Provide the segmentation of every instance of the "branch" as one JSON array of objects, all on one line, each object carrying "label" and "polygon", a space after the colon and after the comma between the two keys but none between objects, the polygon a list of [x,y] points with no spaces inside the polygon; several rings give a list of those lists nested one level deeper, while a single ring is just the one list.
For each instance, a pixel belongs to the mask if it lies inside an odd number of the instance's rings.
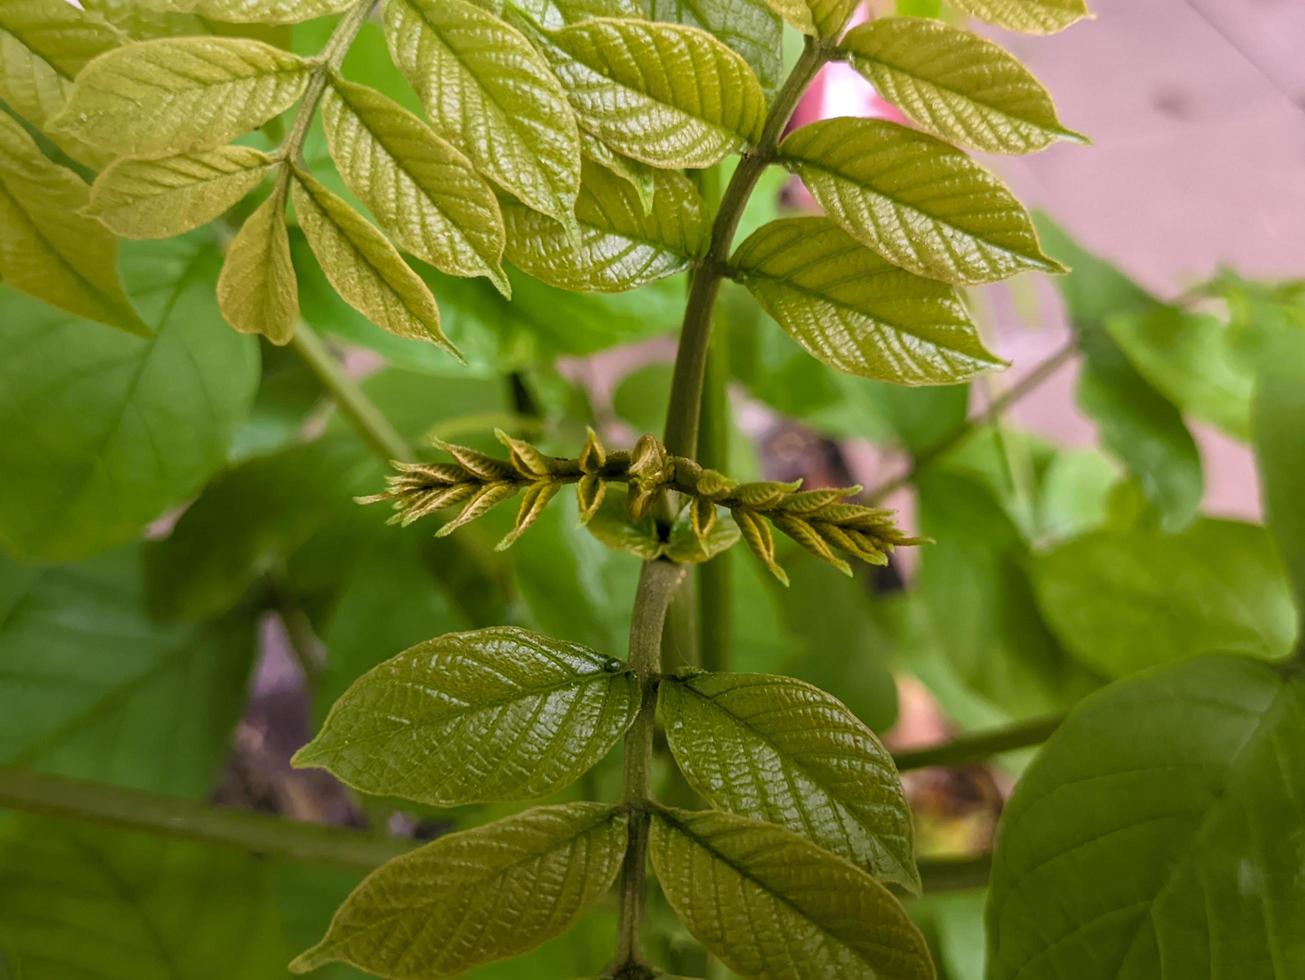
[{"label": "branch", "polygon": [[894,760],[899,772],[927,767],[954,766],[982,762],[995,755],[1041,744],[1049,738],[1064,720],[1064,715],[1058,714],[1025,720],[986,731],[965,734],[934,746],[894,754]]}]

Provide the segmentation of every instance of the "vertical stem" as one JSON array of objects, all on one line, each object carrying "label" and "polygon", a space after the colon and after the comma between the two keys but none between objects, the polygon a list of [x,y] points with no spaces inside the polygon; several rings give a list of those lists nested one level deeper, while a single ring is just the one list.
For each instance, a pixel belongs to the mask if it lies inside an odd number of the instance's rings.
[{"label": "vertical stem", "polygon": [[625,784],[624,801],[630,809],[629,842],[623,864],[620,883],[620,909],[616,969],[640,962],[639,933],[645,899],[649,817],[647,806],[650,797],[657,686],[661,665],[661,643],[666,614],[676,590],[684,575],[684,567],[658,560],[645,563],[641,572],[630,629],[629,662],[640,678],[642,694],[641,707],[625,738]]}]

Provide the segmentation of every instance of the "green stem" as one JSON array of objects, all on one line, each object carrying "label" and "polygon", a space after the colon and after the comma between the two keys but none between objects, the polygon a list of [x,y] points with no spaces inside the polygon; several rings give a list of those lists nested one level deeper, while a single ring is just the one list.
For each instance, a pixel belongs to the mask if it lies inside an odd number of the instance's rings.
[{"label": "green stem", "polygon": [[728,184],[715,217],[708,253],[694,267],[675,363],[664,442],[670,453],[690,457],[696,456],[701,415],[701,405],[714,310],[735,233],[752,190],[763,171],[774,160],[780,138],[803,92],[834,51],[832,44],[807,37],[802,54],[768,112],[758,144],[743,155]]},{"label": "green stem", "polygon": [[376,0],[362,0],[347,10],[338,22],[325,47],[318,57],[316,67],[309,79],[289,133],[279,151],[281,157],[294,163],[302,162],[302,151],[310,126],[331,74],[337,71],[349,49],[376,3]]},{"label": "green stem", "polygon": [[639,936],[645,898],[651,779],[657,696],[656,687],[661,668],[661,644],[666,615],[675,592],[684,576],[685,568],[659,559],[643,564],[630,627],[629,664],[639,675],[642,691],[641,707],[625,738],[624,801],[630,809],[629,841],[621,873],[616,971],[641,962]]},{"label": "green stem", "polygon": [[291,343],[336,403],[341,412],[363,439],[385,458],[393,460],[410,460],[413,454],[411,448],[374,404],[344,371],[342,366],[318,335],[301,321],[296,328]]},{"label": "green stem", "polygon": [[72,819],[246,851],[259,855],[305,863],[324,864],[364,873],[411,848],[411,842],[381,838],[361,832],[293,821],[181,799],[33,772],[17,767],[0,767],[0,806],[53,818]]},{"label": "green stem", "polygon": [[960,765],[981,762],[997,754],[1038,745],[1047,740],[1065,719],[1060,714],[1025,720],[986,731],[968,733],[934,746],[895,754],[894,758],[898,771],[931,767]]}]

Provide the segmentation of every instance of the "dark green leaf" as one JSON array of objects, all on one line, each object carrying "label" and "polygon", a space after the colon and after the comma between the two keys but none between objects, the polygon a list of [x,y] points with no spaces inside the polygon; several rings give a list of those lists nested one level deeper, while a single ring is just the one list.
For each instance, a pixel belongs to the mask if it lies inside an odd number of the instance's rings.
[{"label": "dark green leaf", "polygon": [[1281,330],[1267,344],[1257,377],[1252,420],[1253,434],[1268,525],[1294,584],[1298,611],[1305,616],[1305,454],[1302,450],[1302,437],[1305,433],[1305,332]]}]

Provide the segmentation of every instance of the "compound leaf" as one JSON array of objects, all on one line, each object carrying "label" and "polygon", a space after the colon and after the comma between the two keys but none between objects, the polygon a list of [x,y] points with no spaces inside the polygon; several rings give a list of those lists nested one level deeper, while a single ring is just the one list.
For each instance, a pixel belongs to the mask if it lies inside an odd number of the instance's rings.
[{"label": "compound leaf", "polygon": [[150,332],[127,298],[117,277],[117,241],[100,223],[83,215],[91,191],[77,174],[50,161],[15,119],[0,111],[0,277],[10,285],[69,312],[144,336]]},{"label": "compound leaf", "polygon": [[1064,268],[1043,254],[1029,214],[1001,180],[960,151],[935,138],[884,120],[840,118],[814,123],[798,129],[782,142],[781,153],[791,168],[798,173],[826,212],[855,238],[899,267],[923,276],[959,284],[980,284],[998,281],[1028,269],[1062,273]]},{"label": "compound leaf", "polygon": [[430,341],[456,354],[441,329],[438,308],[427,284],[407,265],[391,243],[348,204],[305,171],[295,169],[291,193],[300,226],[331,285],[346,302],[374,324],[401,337]]},{"label": "compound leaf", "polygon": [[1049,93],[1018,60],[993,42],[937,21],[908,17],[878,19],[850,30],[840,43],[852,66],[870,81],[881,94],[925,130],[950,141],[966,144],[990,153],[1023,154],[1040,150],[1060,139],[1082,141],[1084,137],[1061,126]]},{"label": "compound leaf", "polygon": [[1300,829],[1305,823],[1305,684],[1301,675],[1246,658],[1208,657],[1167,667],[1111,686],[1083,701],[1058,729],[1023,776],[1001,817],[986,915],[991,980],[1059,976],[1088,980],[1232,976],[1260,980],[1298,976],[1305,972],[1305,938],[1297,926],[1305,915],[1305,891],[1300,870]]},{"label": "compound leaf", "polygon": [[463,154],[435,134],[425,123],[378,91],[337,78],[332,78],[322,100],[322,117],[330,153],[347,186],[366,204],[378,221],[402,248],[446,273],[463,276],[486,276],[507,296],[511,291],[500,264],[504,246],[503,222],[494,193]]},{"label": "compound leaf", "polygon": [[291,972],[302,973],[339,960],[373,973],[395,977],[443,978],[456,976],[475,966],[524,953],[562,932],[612,886],[626,851],[628,816],[618,808],[592,802],[539,807],[469,831],[450,834],[390,861],[362,881],[337,912],[324,939],[291,963]]},{"label": "compound leaf", "polygon": [[851,374],[908,385],[955,383],[1004,364],[985,348],[962,303],[949,286],[901,271],[861,245],[828,217],[800,217],[777,220],[761,227],[740,246],[732,260],[739,277],[767,311],[807,351],[826,364]]},{"label": "compound leaf", "polygon": [[631,724],[641,702],[638,678],[620,662],[580,646],[514,627],[498,627],[470,632],[448,634],[417,645],[364,674],[333,707],[319,735],[295,756],[295,765],[326,768],[344,782],[366,792],[443,806],[543,796],[569,784],[600,759]]},{"label": "compound leaf", "polygon": [[679,25],[613,18],[596,18],[548,32],[544,49],[565,86],[581,125],[618,153],[659,168],[701,168],[714,165],[731,152],[742,150],[759,137],[765,114],[765,97],[755,76],[743,58],[704,31]]},{"label": "compound leaf", "polygon": [[100,173],[92,187],[87,213],[101,221],[118,236],[136,239],[164,238],[178,235],[216,219],[251,191],[280,164],[262,152],[248,147],[233,145],[153,159],[121,158]]},{"label": "compound leaf", "polygon": [[1045,35],[1059,32],[1081,20],[1092,16],[1084,0],[949,0],[951,5],[984,21],[1010,30],[1037,35]]},{"label": "compound leaf", "polygon": [[725,813],[658,808],[653,814],[649,853],[660,885],[674,911],[698,940],[739,974],[769,980],[850,980],[871,977],[932,980],[935,975],[924,940],[887,888],[845,860],[784,829]]},{"label": "compound leaf", "polygon": [[64,111],[50,125],[93,145],[125,155],[159,155],[192,151],[221,145],[279,115],[300,97],[314,68],[312,62],[257,40],[229,37],[156,38],[115,49],[95,58],[78,76]]},{"label": "compound leaf", "polygon": [[705,30],[739,54],[754,71],[764,90],[773,91],[782,80],[782,24],[780,18],[761,0],[651,0],[651,16],[653,20],[680,24]]},{"label": "compound leaf", "polygon": [[766,0],[769,7],[793,27],[804,34],[825,38],[830,38],[838,36],[858,5],[858,0]]},{"label": "compound leaf", "polygon": [[571,290],[622,291],[635,288],[687,269],[692,259],[705,253],[710,223],[702,200],[690,181],[681,174],[660,170],[652,172],[653,193],[650,207],[646,209],[635,186],[599,166],[586,163],[576,213],[581,235],[575,244],[565,228],[554,221],[520,205],[509,203],[503,208],[509,232],[508,258],[523,270],[553,286]]},{"label": "compound leaf", "polygon": [[217,285],[217,297],[223,317],[237,331],[250,334],[261,334],[273,343],[283,345],[289,342],[299,316],[298,286],[292,261],[285,212],[287,185],[284,177],[274,191],[246,220],[229,246]]},{"label": "compound leaf", "polygon": [[386,34],[394,61],[417,91],[438,132],[463,152],[480,172],[533,209],[568,224],[580,180],[580,147],[576,122],[561,85],[526,38],[502,20],[464,0],[385,0],[383,7]]},{"label": "compound leaf", "polygon": [[836,698],[803,681],[774,675],[705,673],[662,681],[658,700],[671,752],[691,784],[712,805],[784,826],[882,877],[917,891],[921,885],[915,865],[911,816],[892,758],[873,733]]}]

